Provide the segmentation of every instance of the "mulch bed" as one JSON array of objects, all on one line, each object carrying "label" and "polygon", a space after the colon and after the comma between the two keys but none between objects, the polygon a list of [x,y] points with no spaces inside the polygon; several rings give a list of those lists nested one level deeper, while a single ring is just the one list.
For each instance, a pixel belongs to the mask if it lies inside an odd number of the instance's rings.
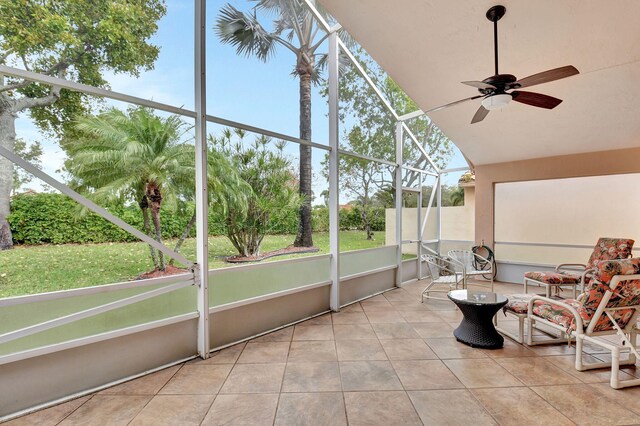
[{"label": "mulch bed", "polygon": [[[258,262],[272,257],[293,254],[312,253],[319,252],[320,249],[316,247],[299,247],[289,246],[285,248],[264,253],[259,256],[243,256],[237,255],[224,258],[228,263],[245,263]],[[190,270],[185,268],[179,268],[173,265],[166,265],[164,271],[156,269],[142,274],[133,279],[136,280],[141,280],[179,274],[181,273],[190,272]]]},{"label": "mulch bed", "polygon": [[187,272],[190,272],[190,270],[185,268],[179,268],[173,265],[166,265],[164,271],[156,269],[142,274],[133,279],[136,280],[140,280],[160,277],[174,275]]},{"label": "mulch bed", "polygon": [[225,260],[230,263],[243,263],[258,262],[272,257],[292,254],[311,253],[319,252],[319,248],[315,247],[300,247],[288,246],[288,247],[264,253],[258,256],[242,256],[238,255],[227,257]]}]

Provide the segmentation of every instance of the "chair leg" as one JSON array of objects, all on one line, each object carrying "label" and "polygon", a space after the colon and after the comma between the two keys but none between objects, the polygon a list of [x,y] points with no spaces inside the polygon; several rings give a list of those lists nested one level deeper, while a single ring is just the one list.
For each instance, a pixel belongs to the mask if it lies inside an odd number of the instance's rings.
[{"label": "chair leg", "polygon": [[529,321],[527,323],[527,345],[531,346],[532,344],[533,346],[533,337],[532,339],[533,333],[533,326],[535,321],[533,318],[529,317]]},{"label": "chair leg", "polygon": [[611,354],[612,359],[611,362],[611,369],[610,386],[615,389],[619,389],[620,387],[619,373],[620,365],[620,349],[616,347],[612,349]]},{"label": "chair leg", "polygon": [[518,334],[511,333],[511,332],[506,330],[499,326],[497,320],[498,316],[497,313],[494,317],[494,322],[496,330],[502,334],[512,339],[520,344],[524,344],[524,321],[526,316],[515,314],[510,315],[515,315],[518,319],[519,323]]},{"label": "chair leg", "polygon": [[[619,374],[620,366],[627,365],[635,365],[635,359],[632,358],[632,350],[629,354],[628,358],[623,360],[620,359],[622,349],[619,345],[608,342],[598,338],[582,335],[582,338],[576,340],[579,341],[584,339],[601,347],[608,349],[611,354],[611,362],[583,363],[581,365],[581,371],[604,368],[610,368],[610,386],[615,389],[620,389],[632,386],[640,386],[640,379],[634,379],[620,380]],[[578,368],[578,364],[576,362],[576,368]]]},{"label": "chair leg", "polygon": [[[629,342],[631,346],[631,347],[636,348],[637,338],[637,331],[636,329],[632,329],[629,335]],[[637,358],[634,351],[630,351],[629,354],[629,358],[628,356],[629,361],[635,364],[637,360]]]},{"label": "chair leg", "polygon": [[576,370],[580,371],[584,370],[582,357],[582,353],[584,344],[583,335],[577,335],[575,339],[576,347],[576,355],[575,366]]}]

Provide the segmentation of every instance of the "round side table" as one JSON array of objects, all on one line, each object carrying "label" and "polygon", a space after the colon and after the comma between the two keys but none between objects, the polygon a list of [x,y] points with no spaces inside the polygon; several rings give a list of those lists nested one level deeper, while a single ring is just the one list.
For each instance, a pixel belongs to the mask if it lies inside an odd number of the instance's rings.
[{"label": "round side table", "polygon": [[454,335],[458,341],[473,347],[488,349],[498,349],[503,347],[504,343],[504,338],[496,330],[493,324],[493,317],[508,301],[507,297],[495,293],[466,290],[453,290],[448,293],[448,298],[453,301],[463,314],[463,318],[460,324],[454,331]]}]

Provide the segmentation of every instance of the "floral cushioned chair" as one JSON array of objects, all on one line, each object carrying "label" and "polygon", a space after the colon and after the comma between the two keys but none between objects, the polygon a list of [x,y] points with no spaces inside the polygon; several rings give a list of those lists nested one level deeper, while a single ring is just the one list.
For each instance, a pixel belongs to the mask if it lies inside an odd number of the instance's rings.
[{"label": "floral cushioned chair", "polygon": [[[630,259],[600,261],[596,263],[593,275],[585,291],[576,299],[558,300],[535,295],[528,301],[528,346],[546,342],[534,342],[532,333],[535,323],[542,323],[555,329],[566,336],[576,338],[576,369],[580,371],[597,368],[611,367],[611,387],[618,389],[623,387],[640,385],[640,379],[620,381],[618,375],[620,365],[633,365],[640,355],[636,346],[636,337],[640,331],[637,323],[640,316],[640,257]],[[613,361],[587,364],[582,362],[582,350],[585,340],[610,350]],[[622,345],[599,339],[598,336],[617,335],[622,339]],[[619,360],[622,352],[629,354],[626,360]]]},{"label": "floral cushioned chair", "polygon": [[[552,286],[557,288],[562,285],[573,285],[575,300],[577,286],[581,284],[582,292],[591,279],[595,263],[602,260],[624,259],[631,256],[634,240],[622,238],[600,238],[597,243],[586,265],[580,264],[561,264],[557,266],[555,271],[539,272],[526,272],[524,280],[525,294],[508,295],[509,302],[503,309],[503,313],[515,316],[519,321],[519,329],[517,335],[500,328],[497,330],[520,343],[523,343],[524,320],[527,316],[528,304],[533,294],[526,294],[529,282],[546,286],[546,296],[550,298],[550,290]],[[574,268],[585,268],[580,274],[565,270],[569,267]]]},{"label": "floral cushioned chair", "polygon": [[[553,272],[526,272],[524,276],[525,292],[527,294],[527,285],[530,283],[546,286],[546,296],[550,298],[550,288],[553,287],[557,288],[562,285],[572,285],[574,289],[574,299],[576,296],[577,285],[581,284],[581,290],[584,291],[585,285],[589,283],[591,276],[592,269],[595,267],[595,263],[602,260],[624,259],[631,256],[634,240],[619,238],[600,238],[597,243],[586,265],[582,264],[561,264],[557,266]],[[579,273],[573,272],[567,268],[580,268],[584,269]]]}]

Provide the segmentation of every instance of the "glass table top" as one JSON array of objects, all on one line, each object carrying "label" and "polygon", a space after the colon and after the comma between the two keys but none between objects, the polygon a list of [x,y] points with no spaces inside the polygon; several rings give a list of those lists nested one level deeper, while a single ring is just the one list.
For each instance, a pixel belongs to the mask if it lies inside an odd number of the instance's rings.
[{"label": "glass table top", "polygon": [[469,290],[454,290],[448,293],[449,297],[457,301],[475,304],[498,304],[505,303],[508,299],[504,295],[488,292]]}]

